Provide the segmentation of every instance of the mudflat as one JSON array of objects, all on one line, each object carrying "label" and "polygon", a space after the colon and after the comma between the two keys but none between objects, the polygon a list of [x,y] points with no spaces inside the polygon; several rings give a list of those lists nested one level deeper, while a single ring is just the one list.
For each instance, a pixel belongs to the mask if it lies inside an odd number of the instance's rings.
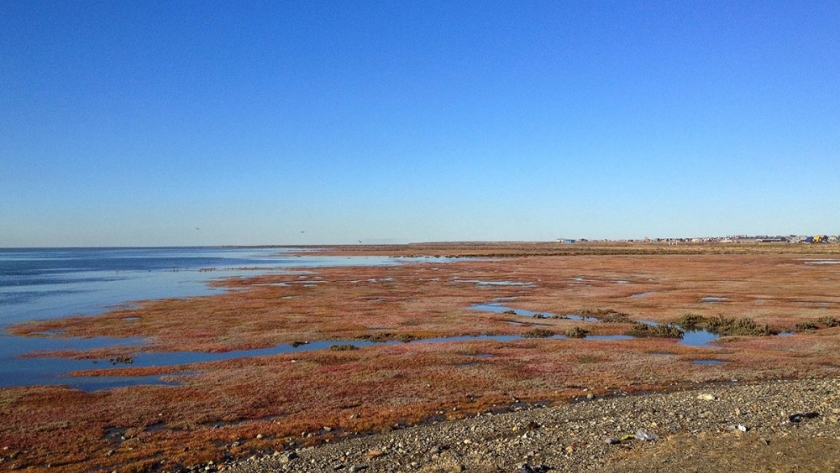
[{"label": "mudflat", "polygon": [[[616,401],[628,414],[645,412],[638,402],[661,392],[693,399],[711,389],[759,389],[785,379],[791,388],[776,397],[789,399],[818,388],[822,400],[792,404],[820,416],[805,421],[822,427],[821,448],[837,448],[836,385],[840,364],[840,245],[719,245],[461,243],[420,245],[337,247],[326,251],[338,255],[431,256],[428,260],[395,266],[321,268],[216,281],[232,291],[208,296],[150,301],[97,316],[30,322],[10,328],[18,335],[142,337],[150,342],[141,349],[150,352],[247,350],[286,344],[302,349],[264,356],[248,356],[214,362],[132,368],[137,349],[122,347],[50,355],[118,360],[120,368],[75,373],[87,376],[163,375],[176,386],[136,386],[84,393],[58,385],[0,389],[0,468],[62,471],[170,471],[194,467],[224,469],[254,455],[306,457],[305,449],[425,424],[470,418],[467,423],[513,411],[519,429],[528,429],[528,413],[563,411],[581,400],[592,410]],[[718,435],[758,435],[759,427],[743,424],[734,412],[750,413],[756,403],[745,390],[706,431],[710,437],[700,440],[688,422],[629,421],[597,431],[569,452],[596,445],[616,460],[632,464],[637,447],[605,444],[607,438],[640,428],[660,438],[636,444],[672,462],[683,461],[668,454],[668,445],[719,445]],[[543,445],[519,460],[530,467],[565,468]],[[711,341],[700,346],[683,343],[679,337],[693,329],[711,333]],[[500,456],[499,462],[481,466],[489,471],[510,471],[512,456]],[[793,407],[769,414],[782,424]],[[792,435],[764,439],[781,445],[799,437]],[[303,350],[315,341],[328,341],[327,349]],[[772,456],[773,468],[787,468],[782,455]],[[438,456],[460,450],[438,444]],[[533,420],[535,425],[553,425],[551,420]],[[808,472],[830,467],[814,463]],[[439,468],[466,468],[457,462]],[[505,310],[481,310],[486,304]],[[431,463],[408,467],[438,468]],[[725,431],[731,423],[739,433]]]}]

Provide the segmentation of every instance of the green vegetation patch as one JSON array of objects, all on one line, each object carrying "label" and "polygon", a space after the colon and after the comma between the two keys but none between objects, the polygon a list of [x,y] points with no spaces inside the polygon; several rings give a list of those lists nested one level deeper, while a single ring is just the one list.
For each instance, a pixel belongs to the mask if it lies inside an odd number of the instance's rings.
[{"label": "green vegetation patch", "polygon": [[419,339],[417,336],[406,333],[399,333],[397,334],[389,332],[377,332],[375,333],[367,333],[359,336],[356,338],[363,340],[380,343],[396,340],[404,342],[410,342]]},{"label": "green vegetation patch", "polygon": [[585,338],[589,333],[589,331],[576,326],[567,330],[563,333],[569,338]]},{"label": "green vegetation patch", "polygon": [[796,324],[795,325],[795,331],[799,332],[816,330],[819,328],[815,323],[808,321],[804,321],[806,322],[800,322]]},{"label": "green vegetation patch", "polygon": [[827,316],[825,316],[818,319],[818,322],[827,328],[831,328],[835,327],[840,326],[840,321],[839,321],[833,317]]},{"label": "green vegetation patch", "polygon": [[545,329],[537,328],[522,333],[522,336],[526,338],[546,338],[554,336],[554,332]]},{"label": "green vegetation patch", "polygon": [[641,323],[635,323],[631,329],[626,334],[634,337],[641,338],[683,338],[683,331],[676,326],[671,324],[663,325],[649,325]]},{"label": "green vegetation patch", "polygon": [[330,350],[335,351],[349,351],[358,350],[358,347],[354,345],[350,344],[339,344],[335,345],[331,345]]},{"label": "green vegetation patch", "polygon": [[775,335],[779,332],[772,329],[766,324],[760,325],[750,318],[731,318],[721,315],[717,317],[706,317],[696,314],[686,314],[676,322],[680,326],[686,330],[692,330],[705,329],[711,333],[723,336],[732,336],[736,335],[747,336],[760,336]]},{"label": "green vegetation patch", "polygon": [[600,322],[611,323],[631,323],[628,314],[611,309],[583,309],[577,314],[583,317],[589,317],[598,319]]}]

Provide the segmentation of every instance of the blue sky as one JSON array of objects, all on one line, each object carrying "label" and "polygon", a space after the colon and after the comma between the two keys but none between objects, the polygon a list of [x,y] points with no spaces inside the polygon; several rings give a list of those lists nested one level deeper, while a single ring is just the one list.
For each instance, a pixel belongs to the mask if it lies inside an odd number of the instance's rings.
[{"label": "blue sky", "polygon": [[308,244],[466,240],[552,240],[560,237],[598,239],[741,234],[840,233],[840,4],[832,1],[363,1],[68,1],[4,0],[0,5],[0,246],[130,246],[242,244]]}]

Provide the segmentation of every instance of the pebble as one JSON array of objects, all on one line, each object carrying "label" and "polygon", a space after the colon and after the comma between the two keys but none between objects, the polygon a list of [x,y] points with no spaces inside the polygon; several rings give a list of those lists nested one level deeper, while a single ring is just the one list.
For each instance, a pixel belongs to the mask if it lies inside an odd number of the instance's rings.
[{"label": "pebble", "polygon": [[[795,429],[798,435],[839,437],[838,424],[827,419],[840,413],[840,380],[801,380],[797,381],[775,381],[750,385],[715,386],[716,395],[699,390],[604,399],[602,403],[586,403],[563,405],[424,425],[364,436],[272,457],[266,456],[254,462],[231,462],[229,471],[240,473],[350,471],[367,473],[421,471],[529,471],[559,471],[596,472],[625,449],[623,438],[628,438],[626,448],[646,448],[642,442],[632,442],[633,437],[659,443],[673,433],[695,433],[700,438],[705,435],[724,435],[727,430],[739,432],[759,431],[761,436],[754,439],[764,447]],[[304,462],[289,463],[300,454]]]}]

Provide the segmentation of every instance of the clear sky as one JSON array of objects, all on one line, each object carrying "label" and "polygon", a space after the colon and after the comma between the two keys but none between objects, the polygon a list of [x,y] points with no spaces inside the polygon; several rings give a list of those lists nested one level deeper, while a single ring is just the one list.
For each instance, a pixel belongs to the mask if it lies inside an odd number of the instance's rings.
[{"label": "clear sky", "polygon": [[242,244],[308,244],[461,240],[552,240],[559,237],[599,239],[743,234],[840,233],[840,3],[836,1],[655,1],[329,0],[323,1],[3,0],[0,4],[0,246],[126,246]]}]

